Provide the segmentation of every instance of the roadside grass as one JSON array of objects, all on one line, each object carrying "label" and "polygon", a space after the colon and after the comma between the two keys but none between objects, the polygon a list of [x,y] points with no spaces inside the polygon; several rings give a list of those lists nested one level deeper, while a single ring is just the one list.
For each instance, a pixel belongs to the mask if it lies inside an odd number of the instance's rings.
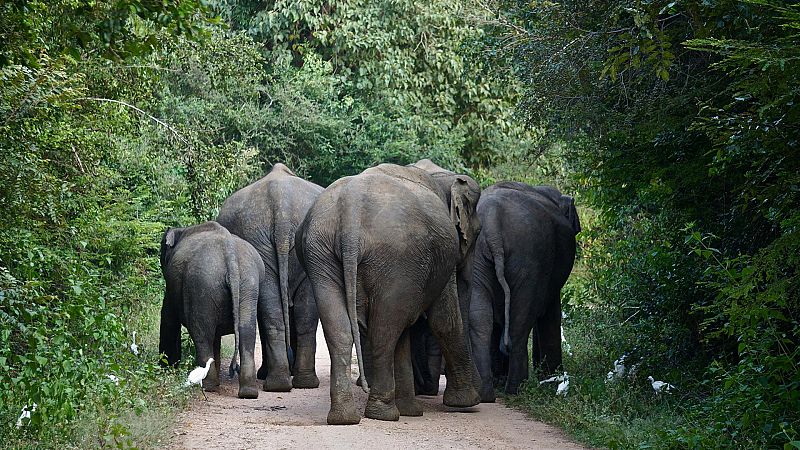
[{"label": "roadside grass", "polygon": [[[667,432],[684,424],[687,410],[683,405],[687,400],[680,389],[668,394],[655,394],[643,370],[638,370],[620,379],[607,380],[607,373],[613,369],[613,363],[624,351],[609,346],[609,342],[624,342],[624,331],[616,314],[606,308],[572,307],[563,321],[565,338],[571,350],[571,355],[564,351],[564,367],[569,376],[569,391],[565,397],[555,395],[557,383],[539,384],[539,373],[531,373],[530,379],[522,386],[518,395],[504,397],[505,404],[524,411],[536,419],[560,427],[569,436],[579,442],[594,447],[619,448],[670,448]],[[681,384],[669,379],[674,384]]]},{"label": "roadside grass", "polygon": [[[130,292],[115,314],[125,319],[127,330],[137,330],[136,341],[140,355],[135,355],[127,348],[107,353],[114,359],[105,365],[115,369],[110,373],[97,373],[93,377],[80,379],[80,385],[72,388],[85,391],[82,403],[71,405],[76,412],[74,419],[54,424],[35,430],[26,425],[21,428],[14,427],[19,410],[5,407],[7,421],[3,426],[3,448],[161,448],[168,442],[175,416],[186,407],[193,391],[183,387],[186,374],[193,363],[193,358],[185,358],[181,366],[175,369],[163,369],[158,363],[158,342],[162,285],[154,273],[145,274],[138,280],[129,277],[125,282]],[[184,332],[183,355],[193,355],[193,345]],[[109,378],[111,374],[119,378],[117,382]],[[134,302],[130,301],[134,295],[138,297]]]},{"label": "roadside grass", "polygon": [[[137,330],[137,343],[143,363],[128,374],[128,378],[120,381],[120,397],[125,397],[129,400],[107,404],[99,403],[93,414],[89,414],[78,421],[72,443],[75,448],[97,447],[128,448],[162,448],[168,443],[175,418],[180,411],[184,410],[193,392],[183,387],[186,373],[193,360],[186,360],[176,369],[164,369],[158,365],[158,345],[161,297],[162,293],[159,289],[157,293],[150,293],[148,301],[142,303],[139,312],[131,315],[130,327]],[[190,339],[183,339],[183,355],[194,354]]]},{"label": "roadside grass", "polygon": [[644,386],[639,386],[623,381],[607,387],[602,380],[595,378],[583,379],[576,375],[571,375],[569,394],[565,398],[555,395],[555,386],[551,384],[540,386],[536,382],[526,384],[518,395],[505,397],[506,404],[522,410],[536,419],[559,427],[569,436],[579,442],[594,447],[617,448],[669,448],[666,432],[684,421],[682,410],[672,398],[655,397],[653,393],[645,391]]}]

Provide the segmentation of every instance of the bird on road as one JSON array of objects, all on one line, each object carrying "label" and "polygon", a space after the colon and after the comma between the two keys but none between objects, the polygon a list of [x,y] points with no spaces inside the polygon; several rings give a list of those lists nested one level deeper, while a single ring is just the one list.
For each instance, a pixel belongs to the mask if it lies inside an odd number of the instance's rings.
[{"label": "bird on road", "polygon": [[132,351],[134,355],[139,355],[138,345],[136,343],[136,331],[133,331],[133,335],[132,342],[130,346],[130,350]]},{"label": "bird on road", "polygon": [[661,381],[655,381],[652,376],[648,376],[647,380],[651,383],[652,387],[657,394],[662,392],[670,392],[671,389],[675,389],[675,386],[665,382]]},{"label": "bird on road", "polygon": [[207,376],[209,370],[214,360],[213,358],[209,358],[206,363],[205,367],[197,367],[190,372],[187,378],[187,383],[186,381],[185,386],[190,386],[195,384],[200,385],[201,392],[206,400],[207,402],[207,397],[206,397],[203,389],[202,382]]}]

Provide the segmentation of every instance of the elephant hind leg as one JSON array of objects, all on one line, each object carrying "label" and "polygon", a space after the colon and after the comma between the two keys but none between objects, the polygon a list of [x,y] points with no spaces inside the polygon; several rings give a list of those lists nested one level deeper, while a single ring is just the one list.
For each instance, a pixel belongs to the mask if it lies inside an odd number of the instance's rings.
[{"label": "elephant hind leg", "polygon": [[[396,363],[398,346],[400,338],[403,334],[400,313],[388,312],[372,319],[368,334],[368,345],[372,354],[372,365],[370,383],[370,392],[365,411],[365,417],[378,420],[393,421],[399,420],[400,411],[396,402],[396,383],[395,376],[397,368]],[[401,369],[403,377],[411,376],[409,380],[404,379],[405,384],[410,381],[410,393],[413,401],[413,374],[408,374],[405,368]],[[409,352],[400,351],[406,359],[410,370],[410,349]],[[404,397],[408,395],[409,386],[404,385],[401,387]],[[407,406],[412,402],[407,402]],[[407,409],[411,409],[410,405]]]},{"label": "elephant hind leg", "polygon": [[284,320],[276,282],[268,280],[260,284],[259,297],[257,309],[258,324],[261,340],[263,361],[257,376],[264,376],[263,390],[274,392],[286,392],[292,389],[286,344]]},{"label": "elephant hind leg", "polygon": [[550,293],[547,299],[548,306],[543,315],[537,320],[535,332],[536,336],[535,341],[538,344],[534,351],[538,353],[541,371],[543,376],[549,376],[555,373],[561,368],[562,364],[561,333],[561,313],[560,296],[558,290],[554,293]]},{"label": "elephant hind leg", "polygon": [[[199,367],[204,367],[209,358],[214,357],[214,336],[206,336],[205,333],[196,333],[189,332],[195,345],[196,354],[195,359],[195,365]],[[211,366],[205,378],[202,382],[203,389],[207,391],[216,391],[219,385],[218,378],[218,373],[216,364],[214,362]]]},{"label": "elephant hind leg", "polygon": [[209,371],[209,375],[206,379],[210,379],[210,383],[214,385],[217,389],[220,385],[220,377],[219,379],[221,364],[221,340],[222,336],[218,329],[215,333],[213,344],[214,363],[213,364],[214,372],[215,377],[211,379],[212,371]]},{"label": "elephant hind leg", "polygon": [[428,318],[431,329],[439,342],[446,361],[447,373],[447,384],[443,398],[444,405],[458,407],[467,407],[477,405],[480,401],[480,397],[476,389],[480,384],[481,379],[471,357],[462,325],[456,285],[455,273],[453,273],[450,280],[443,290],[440,298],[435,301],[428,310]]},{"label": "elephant hind leg", "polygon": [[520,385],[523,381],[527,380],[529,375],[528,352],[528,339],[531,334],[531,327],[524,326],[511,331],[511,340],[512,344],[511,351],[509,355],[509,368],[504,391],[508,394],[517,394]]},{"label": "elephant hind leg", "polygon": [[[405,416],[422,416],[423,412],[421,407],[415,399],[414,377],[411,365],[410,338],[410,329],[406,329],[401,336],[395,350],[394,362],[395,376],[395,400],[400,415]],[[438,366],[437,368],[437,381],[438,379]]]},{"label": "elephant hind leg", "polygon": [[310,274],[325,338],[331,359],[330,382],[331,407],[327,417],[327,424],[338,425],[359,424],[361,417],[356,411],[351,384],[351,368],[353,341],[353,334],[351,330],[351,323],[347,313],[345,292],[342,287],[327,278]]},{"label": "elephant hind leg", "polygon": [[306,280],[295,296],[293,311],[293,323],[291,328],[293,339],[292,346],[295,350],[295,358],[292,372],[293,376],[292,383],[294,388],[315,388],[319,386],[319,379],[315,370],[316,335],[319,318],[315,301],[310,286]]},{"label": "elephant hind leg", "polygon": [[473,358],[481,379],[478,387],[482,402],[492,403],[496,398],[494,387],[494,376],[498,377],[502,374],[493,366],[493,357],[499,353],[500,336],[503,330],[495,327],[492,302],[493,298],[491,290],[482,283],[473,283],[470,310],[470,340]]}]

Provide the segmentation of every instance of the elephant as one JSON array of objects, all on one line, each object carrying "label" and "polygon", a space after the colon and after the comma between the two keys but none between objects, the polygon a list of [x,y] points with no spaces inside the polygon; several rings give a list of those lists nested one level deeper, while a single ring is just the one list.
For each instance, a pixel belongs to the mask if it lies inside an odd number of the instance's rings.
[{"label": "elephant", "polygon": [[528,378],[528,339],[533,329],[533,363],[542,369],[543,377],[554,373],[562,363],[560,332],[561,318],[560,292],[573,268],[576,250],[576,235],[581,229],[573,198],[562,194],[555,188],[544,186],[532,186],[517,182],[500,182],[484,190],[476,211],[482,223],[482,230],[476,241],[469,315],[470,338],[473,356],[481,376],[481,402],[493,402],[495,398],[492,373],[493,360],[497,367],[498,355],[496,349],[508,357],[507,377],[504,388],[506,393],[515,394],[522,382]]},{"label": "elephant", "polygon": [[[411,329],[412,366],[414,375],[415,393],[422,395],[437,395],[439,388],[439,379],[442,372],[442,356],[441,349],[432,332],[426,320],[419,319]],[[465,335],[469,344],[469,336],[468,327],[470,290],[472,274],[473,246],[467,254],[458,262],[456,276],[459,302]],[[423,169],[446,184],[452,184],[457,174],[440,167],[428,159],[424,159],[410,165]],[[368,366],[367,376],[370,372]]]},{"label": "elephant", "polygon": [[[398,420],[400,415],[419,416],[423,411],[415,401],[408,329],[424,310],[434,333],[440,342],[448,367],[448,381],[443,400],[445,406],[468,407],[480,403],[477,391],[478,374],[470,356],[463,330],[456,283],[456,266],[470,252],[480,228],[475,212],[481,189],[474,180],[464,175],[436,176],[419,167],[382,164],[356,175],[339,179],[324,191],[311,208],[296,234],[296,249],[312,285],[331,359],[331,407],[327,417],[328,424],[357,424],[362,419],[356,411],[349,377],[352,347],[355,343],[361,387],[369,393],[365,417],[381,420]],[[371,355],[366,358],[362,351],[360,326],[364,329]],[[365,359],[373,367],[365,379]]]},{"label": "elephant", "polygon": [[241,357],[238,397],[243,398],[258,398],[254,356],[257,304],[265,282],[263,263],[254,248],[247,242],[233,235],[218,223],[211,221],[184,228],[168,228],[162,236],[160,251],[161,268],[166,285],[160,321],[159,351],[166,356],[166,364],[176,366],[181,358],[181,325],[187,328],[196,348],[196,366],[205,366],[209,358],[213,357],[215,361],[203,382],[204,389],[216,390],[219,385],[221,335],[235,333],[235,345]]},{"label": "elephant", "polygon": [[[216,220],[232,233],[244,239],[254,246],[263,260],[267,277],[267,287],[258,304],[258,321],[262,347],[263,364],[256,375],[264,380],[263,389],[267,391],[287,391],[293,388],[315,388],[320,385],[315,369],[316,333],[319,320],[315,301],[304,270],[299,264],[294,247],[295,231],[322,190],[320,186],[297,177],[285,164],[277,163],[266,176],[232,194],[222,205]],[[294,350],[294,363],[290,370],[288,352]]]}]

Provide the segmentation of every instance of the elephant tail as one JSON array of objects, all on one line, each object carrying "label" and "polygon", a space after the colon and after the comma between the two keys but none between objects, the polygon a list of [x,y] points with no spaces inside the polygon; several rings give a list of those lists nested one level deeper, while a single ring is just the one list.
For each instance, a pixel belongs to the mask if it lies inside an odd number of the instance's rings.
[{"label": "elephant tail", "polygon": [[228,271],[228,281],[231,293],[234,324],[234,334],[235,340],[234,351],[229,369],[230,376],[237,370],[235,368],[239,349],[240,335],[239,337],[240,317],[240,274],[235,241],[231,234],[227,232],[227,237],[225,240],[225,258]]},{"label": "elephant tail", "polygon": [[359,371],[359,381],[364,392],[369,393],[369,387],[365,376],[363,355],[361,345],[357,311],[357,273],[359,249],[359,233],[357,228],[353,229],[345,230],[342,236],[342,262],[344,283],[346,298],[345,297],[347,312],[350,320],[351,330],[355,346]]},{"label": "elephant tail", "polygon": [[503,332],[500,345],[500,351],[508,356],[511,346],[509,333],[510,321],[510,307],[511,297],[510,288],[506,280],[504,272],[505,270],[504,264],[505,260],[502,242],[497,242],[494,240],[486,239],[494,262],[496,277],[502,288],[504,293],[504,323]]},{"label": "elephant tail", "polygon": [[280,293],[281,297],[281,304],[285,329],[285,341],[287,351],[290,351],[291,345],[290,336],[289,305],[289,255],[290,239],[294,234],[288,232],[279,237],[284,242],[279,242],[276,247],[277,251],[277,261]]}]

